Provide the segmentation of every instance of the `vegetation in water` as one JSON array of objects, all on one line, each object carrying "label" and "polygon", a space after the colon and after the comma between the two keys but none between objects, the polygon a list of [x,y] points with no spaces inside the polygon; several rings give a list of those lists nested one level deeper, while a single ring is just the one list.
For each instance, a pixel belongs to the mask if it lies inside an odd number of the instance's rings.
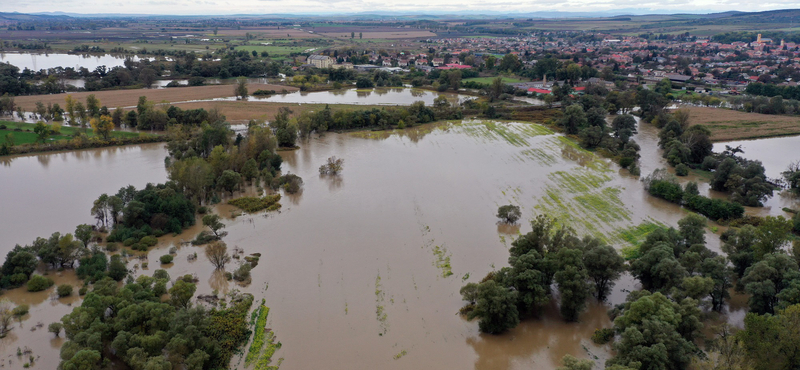
[{"label": "vegetation in water", "polygon": [[237,207],[247,212],[252,213],[264,210],[269,211],[274,211],[280,209],[281,205],[279,202],[281,198],[281,194],[275,194],[273,195],[267,195],[263,197],[241,197],[228,201],[228,203]]},{"label": "vegetation in water", "polygon": [[450,262],[450,256],[446,248],[442,246],[433,246],[433,252],[436,258],[435,262],[435,266],[440,269],[444,278],[451,276],[453,274]]}]

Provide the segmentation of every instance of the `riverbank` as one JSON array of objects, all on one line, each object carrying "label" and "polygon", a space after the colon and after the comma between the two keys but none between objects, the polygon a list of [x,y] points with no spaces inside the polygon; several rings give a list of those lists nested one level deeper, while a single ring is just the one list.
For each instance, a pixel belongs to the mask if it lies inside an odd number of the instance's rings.
[{"label": "riverbank", "polygon": [[[5,154],[0,153],[0,157],[11,155],[38,153],[61,151],[71,151],[83,149],[99,148],[162,142],[168,141],[168,135],[144,134],[138,134],[137,132],[136,136],[113,137],[108,140],[104,140],[94,137],[83,139],[74,139],[70,140],[66,139],[43,144],[25,144],[12,146],[8,148],[9,152]],[[0,134],[4,134],[1,130]]]},{"label": "riverbank", "polygon": [[[234,95],[234,85],[209,85],[204,86],[158,89],[109,90],[103,91],[66,93],[47,95],[32,95],[15,97],[15,103],[20,106],[26,111],[34,111],[36,102],[41,102],[46,105],[51,104],[58,104],[63,106],[67,95],[71,95],[75,100],[84,101],[88,95],[94,95],[100,100],[101,104],[110,108],[135,106],[140,96],[146,96],[148,100],[158,103],[168,103],[195,100],[200,100],[230,97]],[[248,91],[253,92],[260,90],[273,90],[279,92],[283,90],[290,92],[298,91],[299,89],[291,86],[267,84],[248,84]]]},{"label": "riverbank", "polygon": [[705,125],[711,132],[711,140],[716,142],[773,137],[795,135],[800,135],[800,117],[783,115],[772,115],[742,112],[728,109],[703,107],[680,107],[690,111],[690,125]]}]

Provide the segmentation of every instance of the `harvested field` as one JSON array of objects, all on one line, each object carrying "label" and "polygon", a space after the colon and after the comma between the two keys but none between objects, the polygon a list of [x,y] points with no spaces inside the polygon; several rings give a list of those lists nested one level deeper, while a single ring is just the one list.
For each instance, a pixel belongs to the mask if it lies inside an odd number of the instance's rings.
[{"label": "harvested field", "polygon": [[[84,102],[88,95],[93,94],[100,100],[101,104],[111,108],[136,106],[139,96],[146,96],[149,101],[157,102],[175,102],[193,100],[209,99],[233,96],[234,85],[212,85],[205,86],[159,89],[143,89],[121,90],[86,92],[71,93],[72,97]],[[27,111],[33,111],[36,101],[42,101],[45,105],[57,103],[63,107],[65,103],[65,99],[68,94],[22,96],[15,98],[16,103],[21,106]],[[299,89],[289,86],[265,84],[249,84],[248,89],[252,92],[259,89],[280,91],[284,89],[291,92]]]},{"label": "harvested field", "polygon": [[702,124],[709,128],[712,134],[711,141],[725,141],[780,136],[800,134],[800,117],[793,116],[771,115],[741,112],[727,109],[700,107],[686,107],[690,112],[690,124]]},{"label": "harvested field", "polygon": [[[437,35],[429,31],[396,29],[389,31],[368,31],[362,33],[362,39],[402,39],[423,38],[436,37]],[[345,39],[350,39],[351,35],[351,31],[339,31],[337,32],[331,32],[319,33],[319,35],[336,38]],[[358,38],[359,36],[357,31],[354,37]]]},{"label": "harvested field", "polygon": [[287,34],[289,38],[311,38],[318,37],[317,35],[310,33],[304,29],[303,30],[291,28],[264,27],[266,28],[244,28],[239,30],[227,29],[220,29],[218,32],[218,36],[244,36],[248,33],[269,39],[272,38],[287,38]]}]

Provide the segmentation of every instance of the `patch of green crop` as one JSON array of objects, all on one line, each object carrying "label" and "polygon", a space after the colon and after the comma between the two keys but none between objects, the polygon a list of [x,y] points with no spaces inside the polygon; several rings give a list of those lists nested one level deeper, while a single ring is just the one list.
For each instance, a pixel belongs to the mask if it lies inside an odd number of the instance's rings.
[{"label": "patch of green crop", "polygon": [[279,359],[277,366],[270,366],[273,354],[283,345],[279,342],[275,342],[275,333],[265,327],[270,308],[263,305],[264,301],[262,299],[262,305],[251,314],[251,324],[255,333],[253,340],[248,350],[245,360],[245,367],[249,366],[255,362],[255,370],[277,370],[283,359]]},{"label": "patch of green crop", "polygon": [[527,139],[537,136],[554,134],[552,131],[541,125],[515,122],[492,121],[482,120],[467,120],[456,126],[464,133],[471,137],[482,140],[480,142],[501,141],[505,141],[514,146],[521,147],[528,147],[530,144]]},{"label": "patch of green crop", "polygon": [[230,200],[228,203],[250,213],[257,212],[262,210],[273,211],[280,209],[281,205],[279,202],[281,198],[281,194],[276,194],[274,195],[268,195],[264,197],[242,197]]},{"label": "patch of green crop", "polygon": [[407,354],[407,351],[405,350],[403,350],[397,354],[392,357],[396,360],[397,360],[401,358]]},{"label": "patch of green crop", "polygon": [[450,256],[446,248],[438,246],[434,246],[433,251],[436,258],[434,265],[442,271],[442,277],[446,278],[453,274],[450,262]]},{"label": "patch of green crop", "polygon": [[636,259],[639,255],[639,247],[646,239],[649,234],[658,229],[667,227],[665,224],[651,219],[640,224],[616,230],[615,236],[628,244],[620,250],[622,255],[626,260]]},{"label": "patch of green crop", "polygon": [[384,308],[383,303],[385,299],[385,294],[382,288],[381,279],[380,273],[378,274],[375,281],[376,310],[376,318],[379,324],[380,329],[379,336],[385,335],[388,331],[388,325],[387,321],[388,317],[386,313]]},{"label": "patch of green crop", "polygon": [[557,159],[555,155],[541,148],[531,148],[533,149],[528,149],[521,152],[522,155],[528,158],[534,159],[539,163],[547,166],[551,166],[557,163]]}]

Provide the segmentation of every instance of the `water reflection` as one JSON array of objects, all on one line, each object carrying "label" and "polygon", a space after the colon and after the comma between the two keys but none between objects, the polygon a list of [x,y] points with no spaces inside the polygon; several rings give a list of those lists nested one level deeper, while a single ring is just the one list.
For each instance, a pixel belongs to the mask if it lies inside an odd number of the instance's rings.
[{"label": "water reflection", "polygon": [[343,176],[337,175],[324,175],[320,174],[319,176],[320,180],[325,182],[328,184],[328,188],[331,193],[335,192],[342,187],[344,182]]},{"label": "water reflection", "polygon": [[[591,355],[601,356],[608,349],[595,346],[589,339],[596,329],[611,327],[611,322],[606,313],[608,307],[595,301],[589,304],[587,311],[582,314],[578,323],[566,323],[561,319],[556,305],[552,304],[546,307],[542,319],[525,319],[517,327],[499,335],[482,334],[467,337],[466,342],[477,354],[474,367],[477,370],[503,370],[533,368],[550,368],[551,364],[559,363],[561,358],[567,354],[582,358],[592,358]],[[605,359],[601,357],[597,362],[602,365]]]},{"label": "water reflection", "polygon": [[497,222],[497,233],[502,234],[509,236],[515,236],[520,234],[520,223],[511,224],[503,222]]}]

